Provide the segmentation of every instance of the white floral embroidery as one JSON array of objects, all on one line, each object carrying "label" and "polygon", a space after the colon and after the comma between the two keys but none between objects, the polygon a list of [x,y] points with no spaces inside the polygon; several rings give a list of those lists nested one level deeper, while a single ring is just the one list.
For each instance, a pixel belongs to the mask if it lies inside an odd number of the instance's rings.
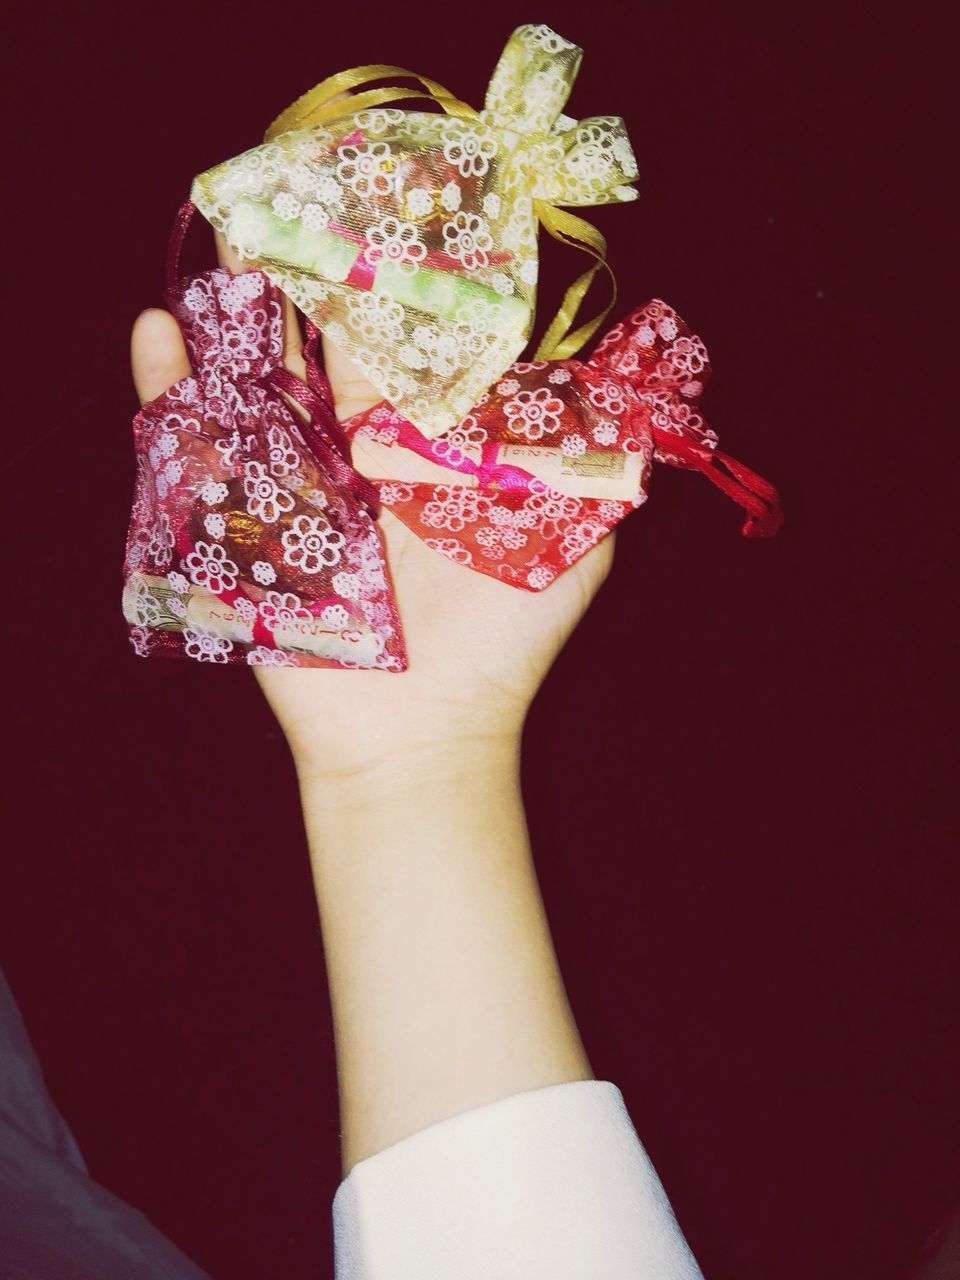
[{"label": "white floral embroidery", "polygon": [[457,467],[471,453],[481,449],[488,439],[488,432],[478,422],[473,414],[466,416],[457,427],[433,441],[433,452],[435,457],[447,466]]},{"label": "white floral embroidery", "polygon": [[218,513],[208,513],[204,519],[204,526],[205,530],[211,537],[220,538],[224,536],[226,528],[224,516]]},{"label": "white floral embroidery", "polygon": [[239,596],[233,603],[234,610],[238,613],[245,623],[250,624],[256,619],[258,608],[252,601],[245,597]]},{"label": "white floral embroidery", "polygon": [[243,487],[247,500],[246,508],[250,515],[260,519],[265,523],[274,523],[280,518],[280,514],[294,509],[295,501],[291,494],[280,488],[275,480],[268,474],[265,465],[257,462],[245,463]]},{"label": "white floral embroidery", "polygon": [[707,351],[703,342],[697,337],[692,335],[687,337],[678,337],[673,345],[664,350],[664,358],[670,361],[674,366],[690,376],[694,376],[702,372],[708,363]]},{"label": "white floral embroidery", "polygon": [[310,574],[319,572],[322,567],[337,564],[341,558],[341,549],[345,540],[343,534],[333,529],[323,517],[300,515],[293,522],[292,527],[284,532],[281,539],[284,549],[283,559],[292,566]]},{"label": "white floral embroidery", "polygon": [[343,203],[343,192],[341,187],[329,173],[321,173],[316,177],[314,190],[317,198],[321,203],[329,208],[337,208]]},{"label": "white floral embroidery", "polygon": [[376,136],[400,125],[403,120],[403,111],[393,108],[370,109],[355,115],[355,126],[368,134]]},{"label": "white floral embroidery", "polygon": [[150,591],[144,579],[136,579],[133,584],[133,596],[131,604],[131,611],[136,625],[147,627],[154,627],[158,625],[161,615],[161,603]]},{"label": "white floral embroidery", "polygon": [[465,269],[470,270],[488,265],[488,254],[493,245],[493,240],[484,219],[480,215],[466,213],[461,211],[451,220],[443,224],[442,230],[447,252],[461,263]]},{"label": "white floral embroidery", "polygon": [[429,191],[422,188],[413,188],[408,191],[406,196],[407,208],[412,217],[423,217],[428,216],[433,207],[433,199]]},{"label": "white floral embroidery", "polygon": [[313,175],[309,166],[301,159],[292,164],[287,173],[287,181],[291,189],[296,195],[301,197],[310,192],[313,186]]},{"label": "white floral embroidery", "polygon": [[413,332],[414,345],[411,352],[420,351],[422,364],[411,360],[409,367],[429,367],[439,374],[446,376],[453,372],[464,363],[468,355],[457,342],[454,335],[432,326],[418,325]]},{"label": "white floral embroidery", "polygon": [[561,554],[569,565],[579,558],[591,547],[601,540],[608,531],[606,526],[598,521],[585,520],[577,523],[571,523],[564,531],[560,549]]},{"label": "white floral embroidery", "polygon": [[449,212],[454,213],[460,208],[462,201],[462,197],[460,188],[457,183],[451,180],[443,188],[440,195],[440,202],[443,208]]},{"label": "white floral embroidery", "polygon": [[609,524],[614,524],[623,518],[628,508],[622,503],[611,500],[605,500],[600,502],[597,509],[599,515],[603,521]]},{"label": "white floral embroidery", "polygon": [[394,401],[410,390],[413,384],[411,377],[395,367],[389,355],[384,352],[371,353],[362,348],[355,351],[355,361],[368,378],[387,399]]},{"label": "white floral embroidery", "polygon": [[485,339],[497,333],[503,326],[505,322],[504,308],[500,304],[488,302],[484,299],[464,301],[457,309],[455,315],[458,332],[465,332],[464,341],[469,342],[469,337]]},{"label": "white floral embroidery", "polygon": [[347,599],[357,599],[361,593],[362,581],[359,574],[342,571],[333,576],[332,583],[333,589],[341,596]]},{"label": "white floral embroidery", "polygon": [[494,191],[490,191],[484,197],[482,203],[483,212],[490,218],[495,219],[499,217],[502,207],[502,201],[500,195]]},{"label": "white floral embroidery", "polygon": [[264,288],[264,280],[261,274],[255,271],[241,273],[233,276],[229,282],[220,289],[219,294],[220,300],[228,311],[235,314],[250,303],[262,296]]},{"label": "white floral embroidery", "polygon": [[548,27],[542,24],[528,24],[518,28],[515,34],[526,42],[533,48],[551,54],[557,54],[567,50],[574,50],[576,47]]},{"label": "white floral embroidery", "polygon": [[[384,264],[409,275],[416,274],[418,265],[426,255],[427,250],[421,239],[418,227],[414,223],[404,222],[393,216],[388,216],[367,230],[368,247],[364,251],[364,258],[373,265]],[[403,317],[402,307],[396,306],[401,322]]]},{"label": "white floral embroidery", "polygon": [[198,541],[195,545],[195,549],[181,562],[182,566],[189,574],[192,581],[199,586],[206,588],[214,594],[233,589],[237,584],[238,565],[228,558],[222,545]]},{"label": "white floral embroidery", "polygon": [[281,191],[274,198],[272,202],[272,209],[277,216],[284,220],[292,220],[298,218],[302,207],[300,202],[289,192]]},{"label": "white floral embroidery", "polygon": [[581,456],[587,451],[587,442],[584,437],[577,433],[573,433],[567,435],[562,438],[560,448],[563,455],[567,457],[573,458]]},{"label": "white floral embroidery", "polygon": [[300,597],[293,593],[282,593],[275,591],[268,591],[265,600],[260,602],[259,611],[265,626],[271,631],[280,626],[288,625],[299,619],[310,619],[310,612],[303,607]]},{"label": "white floral embroidery", "polygon": [[485,556],[494,559],[503,559],[508,549],[517,550],[528,543],[528,535],[506,522],[497,526],[489,526],[478,529],[475,536],[477,542],[481,547]]},{"label": "white floral embroidery", "polygon": [[403,311],[401,306],[387,297],[370,292],[349,295],[347,301],[348,313],[351,327],[368,343],[381,342],[394,343],[402,341],[403,335],[402,323]]},{"label": "white floral embroidery", "polygon": [[505,402],[503,408],[511,430],[531,441],[535,441],[559,428],[561,415],[563,411],[563,402],[559,399],[551,396],[547,388],[540,387],[535,390],[520,391],[511,399]]},{"label": "white floral embroidery", "polygon": [[259,645],[247,651],[246,663],[251,666],[294,667],[299,665],[294,656],[281,649],[273,649]]},{"label": "white floral embroidery", "polygon": [[619,432],[614,423],[607,421],[601,421],[593,430],[592,434],[595,441],[602,445],[612,445],[616,443],[619,437]]},{"label": "white floral embroidery", "polygon": [[[222,456],[223,465],[228,467],[233,465],[235,454],[241,445],[239,433],[234,431],[231,437],[215,440],[215,447]],[[223,498],[227,496],[225,484],[222,487],[224,491]],[[223,501],[221,497],[212,501]],[[205,483],[204,489],[208,488]]]},{"label": "white floral embroidery", "polygon": [[597,408],[603,412],[615,415],[623,414],[626,409],[626,399],[622,388],[617,382],[608,381],[590,387],[588,393],[589,400]]},{"label": "white floral embroidery", "polygon": [[410,501],[413,496],[414,490],[412,485],[395,482],[381,482],[379,489],[380,498],[384,505],[389,506]]},{"label": "white floral embroidery", "polygon": [[[220,482],[210,481],[206,481],[201,487],[199,491],[200,496],[204,501],[210,505],[217,505],[227,499],[229,491],[227,485]],[[218,445],[223,442],[217,441]]]},{"label": "white floral embroidery", "polygon": [[269,466],[273,475],[283,478],[287,476],[300,465],[301,458],[294,448],[289,433],[281,426],[274,424],[269,427],[267,432]]},{"label": "white floral embroidery", "polygon": [[138,656],[148,656],[150,649],[151,633],[147,628],[139,625],[135,625],[130,628],[128,638],[131,645]]},{"label": "white floral embroidery", "polygon": [[263,585],[269,585],[276,581],[276,573],[273,567],[269,562],[263,561],[255,561],[251,567],[254,580]]},{"label": "white floral embroidery", "polygon": [[532,287],[536,283],[537,277],[537,262],[532,260],[527,260],[521,264],[518,269],[517,273],[522,282]]},{"label": "white floral embroidery", "polygon": [[442,539],[426,538],[426,545],[455,562],[462,565],[471,565],[473,558],[470,550],[457,540],[450,538]]},{"label": "white floral embroidery", "polygon": [[154,561],[158,568],[165,568],[170,563],[174,546],[174,535],[171,527],[170,518],[166,511],[161,511],[151,531],[150,538],[147,548],[147,555]]},{"label": "white floral embroidery", "polygon": [[185,643],[185,652],[188,657],[203,662],[226,663],[228,655],[233,648],[233,642],[226,638],[203,628],[187,626],[183,632]]},{"label": "white floral embroidery", "polygon": [[436,528],[445,528],[452,532],[459,532],[469,523],[475,523],[482,517],[487,515],[492,505],[492,500],[479,494],[476,490],[461,486],[437,486],[433,500],[425,504],[421,516],[423,523]]},{"label": "white floral embroidery", "polygon": [[384,143],[376,143],[365,146],[341,146],[338,150],[340,160],[337,166],[337,176],[360,197],[385,196],[393,190],[394,180],[391,171],[394,165],[391,149]]},{"label": "white floral embroidery", "polygon": [[555,578],[556,574],[552,569],[547,566],[535,566],[529,570],[526,580],[530,587],[536,590],[542,589],[549,585]]},{"label": "white floral embroidery", "polygon": [[324,607],[321,613],[321,620],[324,625],[338,630],[346,626],[350,619],[350,614],[342,605],[336,604]]},{"label": "white floral embroidery", "polygon": [[322,204],[315,202],[311,202],[303,206],[301,213],[301,222],[308,230],[320,231],[327,227],[331,220],[330,214]]},{"label": "white floral embroidery", "polygon": [[483,176],[488,170],[492,159],[496,154],[498,149],[495,137],[486,129],[456,121],[447,125],[442,134],[443,144],[443,153],[448,162],[456,166],[463,177]]},{"label": "white floral embroidery", "polygon": [[525,500],[519,515],[526,527],[537,529],[543,536],[549,539],[555,538],[567,528],[571,521],[580,513],[582,504],[578,499],[570,495],[565,495],[545,485],[542,491],[535,491]]}]

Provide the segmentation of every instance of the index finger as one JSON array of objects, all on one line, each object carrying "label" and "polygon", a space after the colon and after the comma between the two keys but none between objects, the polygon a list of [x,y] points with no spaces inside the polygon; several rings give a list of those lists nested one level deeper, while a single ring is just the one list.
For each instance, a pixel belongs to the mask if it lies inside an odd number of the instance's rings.
[{"label": "index finger", "polygon": [[[302,380],[306,379],[306,368],[302,352],[303,340],[296,311],[292,303],[286,294],[282,294],[282,303],[284,338],[284,349],[283,362],[286,368]],[[214,235],[218,264],[234,274],[240,274],[251,269],[227,242],[221,232],[215,231]]]}]

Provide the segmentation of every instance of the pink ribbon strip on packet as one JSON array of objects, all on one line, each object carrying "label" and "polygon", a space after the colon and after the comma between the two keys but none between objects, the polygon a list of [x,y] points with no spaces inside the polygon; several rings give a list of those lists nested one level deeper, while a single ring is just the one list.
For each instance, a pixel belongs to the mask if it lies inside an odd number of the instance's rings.
[{"label": "pink ribbon strip on packet", "polygon": [[698,399],[711,370],[706,347],[668,304],[654,299],[609,330],[590,360],[516,362],[456,428],[430,441],[385,402],[343,424],[367,475],[375,478],[382,503],[432,548],[461,564],[531,591],[543,589],[646,499],[653,461],[699,471],[747,511],[743,534],[755,537],[772,537],[783,523],[778,496],[772,485],[717,448],[717,438],[699,412]]}]

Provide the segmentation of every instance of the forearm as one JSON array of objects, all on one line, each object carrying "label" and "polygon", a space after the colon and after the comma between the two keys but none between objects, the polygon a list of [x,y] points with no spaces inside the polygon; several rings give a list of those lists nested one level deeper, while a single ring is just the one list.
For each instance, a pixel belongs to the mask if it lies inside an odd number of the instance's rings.
[{"label": "forearm", "polygon": [[356,1162],[442,1119],[521,1091],[593,1076],[564,990],[533,865],[519,786],[519,736],[513,734],[460,746],[431,746],[347,779],[331,779],[298,767],[331,992],[339,1080],[344,1173]]}]

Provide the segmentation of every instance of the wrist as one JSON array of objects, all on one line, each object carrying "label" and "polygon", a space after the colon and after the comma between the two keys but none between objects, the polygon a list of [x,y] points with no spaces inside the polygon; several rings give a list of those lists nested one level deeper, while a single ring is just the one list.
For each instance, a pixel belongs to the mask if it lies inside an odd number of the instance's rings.
[{"label": "wrist", "polygon": [[292,750],[300,790],[323,791],[327,804],[371,804],[407,795],[427,783],[432,788],[461,786],[464,777],[478,778],[499,776],[518,769],[522,724],[483,725],[474,723],[446,724],[405,720],[401,725],[384,724],[379,734],[365,736],[360,740],[346,737],[337,748],[319,751],[308,746]]}]

